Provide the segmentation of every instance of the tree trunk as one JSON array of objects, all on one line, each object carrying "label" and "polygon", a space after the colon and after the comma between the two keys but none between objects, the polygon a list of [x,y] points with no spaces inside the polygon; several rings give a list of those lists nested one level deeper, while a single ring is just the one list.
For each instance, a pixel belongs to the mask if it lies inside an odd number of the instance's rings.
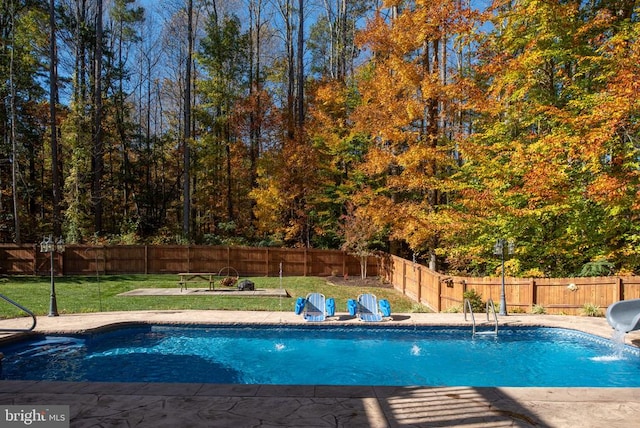
[{"label": "tree trunk", "polygon": [[[21,243],[21,236],[19,210],[19,202],[17,186],[18,166],[18,155],[16,125],[17,120],[16,101],[16,94],[14,70],[14,53],[15,49],[10,50],[9,66],[10,102],[11,129],[10,129],[12,145],[11,166],[12,164],[12,183],[13,205],[14,227],[14,241],[17,245]],[[11,45],[15,47],[15,10],[11,10],[12,30],[11,36],[12,38]]]},{"label": "tree trunk", "polygon": [[347,62],[347,0],[341,0],[340,3],[339,26],[338,24],[339,31],[338,44],[339,48],[338,55],[338,62],[337,79],[344,82],[346,78]]},{"label": "tree trunk", "polygon": [[295,122],[294,118],[295,100],[295,72],[293,39],[292,18],[291,16],[292,10],[291,0],[286,0],[286,11],[285,15],[286,23],[286,35],[288,75],[287,90],[287,110],[286,114],[287,132],[287,138],[290,142],[295,138]]},{"label": "tree trunk", "polygon": [[55,236],[60,236],[62,232],[61,227],[60,209],[61,193],[61,172],[59,167],[58,152],[57,125],[56,111],[58,102],[57,75],[57,51],[56,34],[55,11],[55,0],[50,0],[49,16],[50,26],[50,68],[49,72],[50,76],[50,92],[49,96],[50,108],[50,131],[52,182],[52,196],[53,232]]},{"label": "tree trunk", "polygon": [[361,275],[361,279],[366,279],[367,275],[367,264],[368,256],[362,256],[360,257]]},{"label": "tree trunk", "polygon": [[184,236],[188,241],[190,238],[191,199],[190,176],[190,149],[189,145],[191,137],[191,89],[192,75],[191,66],[193,46],[193,0],[188,0],[187,11],[187,37],[188,45],[186,62],[185,79],[184,109],[183,162],[184,175],[183,180],[183,232]]},{"label": "tree trunk", "polygon": [[304,0],[299,0],[298,18],[298,22],[297,55],[297,123],[296,123],[300,139],[302,140],[304,121],[305,117],[304,106]]},{"label": "tree trunk", "polygon": [[98,0],[96,8],[96,34],[94,60],[94,141],[92,157],[93,171],[92,200],[94,211],[94,233],[98,235],[102,234],[103,224],[103,195],[102,191],[104,170],[104,147],[102,131],[102,53],[103,36],[102,9],[103,4],[102,0]]},{"label": "tree trunk", "polygon": [[[260,155],[260,145],[262,130],[262,109],[261,100],[262,96],[261,67],[261,34],[262,0],[251,0],[251,20],[252,24],[250,30],[251,34],[250,41],[250,97],[255,100],[255,108],[250,111],[250,179],[252,188],[257,187],[257,166]],[[252,200],[251,220],[255,220],[253,207],[255,206],[255,199]]]},{"label": "tree trunk", "polygon": [[120,20],[118,34],[118,62],[117,66],[118,72],[118,94],[116,100],[116,112],[115,110],[117,132],[120,139],[122,154],[122,168],[123,172],[122,176],[123,198],[122,205],[123,213],[123,217],[126,221],[129,217],[129,202],[131,190],[131,174],[130,169],[129,146],[126,129],[124,85],[123,42],[123,24]]}]

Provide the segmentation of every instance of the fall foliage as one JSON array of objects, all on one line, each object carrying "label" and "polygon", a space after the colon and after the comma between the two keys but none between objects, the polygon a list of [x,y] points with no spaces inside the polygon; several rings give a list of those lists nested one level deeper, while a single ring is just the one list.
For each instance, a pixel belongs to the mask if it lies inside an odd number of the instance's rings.
[{"label": "fall foliage", "polygon": [[637,2],[627,0],[584,3],[552,0],[497,0],[481,11],[475,3],[452,1],[326,1],[320,6],[305,2],[249,0],[236,10],[231,2],[175,1],[147,11],[128,0],[117,0],[104,7],[77,1],[31,2],[2,0],[0,7],[0,239],[4,242],[36,242],[58,228],[69,242],[246,244],[342,248],[364,257],[379,249],[427,262],[439,270],[467,274],[493,274],[499,262],[491,250],[499,237],[516,241],[516,251],[509,265],[515,276],[577,275],[593,263],[605,263],[613,273],[640,273],[640,22]]}]

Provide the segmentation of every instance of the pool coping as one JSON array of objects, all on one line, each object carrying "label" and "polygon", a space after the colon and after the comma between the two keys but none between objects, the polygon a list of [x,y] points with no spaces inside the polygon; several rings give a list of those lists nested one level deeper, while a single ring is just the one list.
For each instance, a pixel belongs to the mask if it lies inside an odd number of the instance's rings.
[{"label": "pool coping", "polygon": [[[434,326],[467,326],[471,329],[471,320],[465,320],[463,314],[438,313],[417,313],[395,314],[379,323],[365,323],[346,313],[339,313],[320,323],[307,322],[293,312],[263,311],[180,310],[150,310],[142,311],[103,312],[79,314],[65,314],[55,317],[37,316],[37,325],[32,333],[49,334],[58,334],[85,333],[107,329],[129,324],[144,323],[182,324],[186,325],[201,324],[223,324],[240,325],[244,324],[309,325],[314,324],[333,325],[340,324],[349,325],[356,324],[363,325]],[[499,326],[551,327],[573,329],[608,339],[612,338],[613,331],[604,317],[592,317],[553,315],[512,314],[498,317]],[[30,318],[17,318],[0,320],[0,329],[9,329],[26,328],[30,323]],[[625,344],[640,347],[640,331],[634,331],[625,335]],[[492,322],[487,322],[485,316],[476,314],[476,325],[481,326],[491,326]],[[0,333],[0,343],[4,340],[11,339],[27,333]]]},{"label": "pool coping", "polygon": [[[640,419],[640,388],[523,388],[326,386],[322,385],[238,385],[16,381],[0,381],[0,405],[57,404],[70,406],[71,426],[233,426],[368,426],[372,427],[439,426],[576,426],[628,427],[630,420]],[[190,325],[241,324],[278,324],[282,325],[309,324],[291,312],[193,311],[177,310],[97,313],[91,314],[64,314],[58,317],[39,317],[34,333],[54,334],[86,333],[130,324],[153,323]],[[568,328],[610,339],[612,330],[604,318],[517,314],[499,318],[499,326],[532,326]],[[366,325],[441,326],[471,326],[461,314],[393,314],[393,319]],[[332,325],[365,324],[344,313],[340,313],[321,324]],[[0,320],[0,328],[20,328],[29,323],[24,319]],[[633,332],[625,337],[626,343],[635,346],[640,345],[640,333]],[[21,336],[22,334],[4,335],[4,340]]]}]

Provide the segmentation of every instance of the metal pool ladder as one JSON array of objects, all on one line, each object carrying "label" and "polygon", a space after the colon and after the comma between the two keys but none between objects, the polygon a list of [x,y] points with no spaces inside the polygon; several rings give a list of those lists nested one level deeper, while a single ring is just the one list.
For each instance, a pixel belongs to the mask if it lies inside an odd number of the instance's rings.
[{"label": "metal pool ladder", "polygon": [[7,297],[1,294],[0,293],[0,298],[3,299],[9,303],[30,315],[32,319],[32,324],[29,328],[23,329],[0,329],[0,332],[26,332],[31,331],[35,328],[36,324],[36,317],[34,313],[28,309]]},{"label": "metal pool ladder", "polygon": [[465,298],[463,304],[463,309],[465,320],[467,322],[467,313],[470,313],[472,324],[472,336],[481,335],[491,335],[498,336],[498,321],[494,303],[490,297],[486,304],[486,310],[487,322],[491,321],[490,320],[490,311],[493,315],[494,323],[494,329],[487,331],[482,331],[478,332],[476,329],[476,323],[470,300]]}]

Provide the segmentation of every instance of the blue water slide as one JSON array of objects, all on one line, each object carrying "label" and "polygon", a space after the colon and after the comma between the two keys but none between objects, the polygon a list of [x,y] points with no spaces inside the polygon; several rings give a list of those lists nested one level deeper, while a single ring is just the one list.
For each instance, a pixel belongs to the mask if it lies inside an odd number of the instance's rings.
[{"label": "blue water slide", "polygon": [[615,330],[627,333],[634,330],[640,330],[640,299],[633,299],[629,300],[623,300],[614,303],[607,308],[606,314],[606,318],[609,323]]}]

